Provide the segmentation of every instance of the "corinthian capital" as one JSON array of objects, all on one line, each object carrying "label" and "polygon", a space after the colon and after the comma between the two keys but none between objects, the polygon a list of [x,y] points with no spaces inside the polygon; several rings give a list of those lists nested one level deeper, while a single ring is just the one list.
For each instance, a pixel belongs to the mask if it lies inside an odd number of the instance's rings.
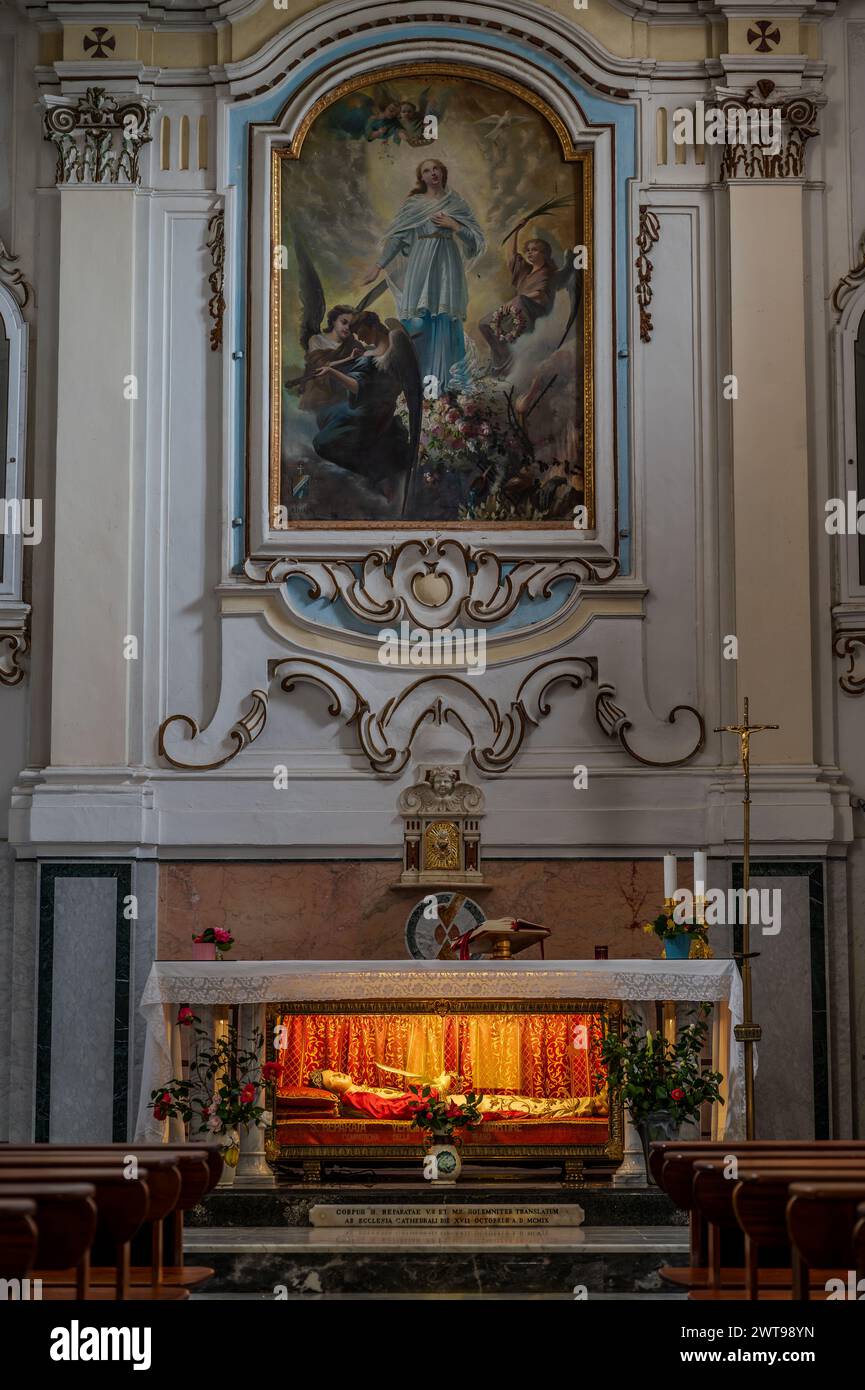
[{"label": "corinthian capital", "polygon": [[47,95],[43,98],[44,109],[43,126],[45,138],[53,142],[57,151],[57,167],[56,180],[58,184],[97,184],[135,186],[140,183],[139,159],[141,148],[152,139],[152,115],[155,108],[152,103],[136,96],[127,97],[107,93],[104,88],[92,87],[76,98]]},{"label": "corinthian capital", "polygon": [[817,87],[780,87],[766,77],[749,88],[720,87],[716,89],[717,106],[725,115],[726,136],[721,169],[723,179],[797,179],[805,176],[805,153],[807,143],[818,135],[818,115],[827,98]]}]

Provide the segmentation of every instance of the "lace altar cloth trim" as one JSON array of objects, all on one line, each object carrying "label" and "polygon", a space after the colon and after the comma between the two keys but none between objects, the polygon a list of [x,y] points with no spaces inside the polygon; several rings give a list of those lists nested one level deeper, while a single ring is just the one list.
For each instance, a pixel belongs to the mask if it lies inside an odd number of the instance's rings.
[{"label": "lace altar cloth trim", "polygon": [[730,1050],[725,1068],[729,1093],[724,1130],[732,1139],[744,1133],[744,1050],[733,1038],[733,1026],[742,1021],[742,986],[736,964],[731,960],[665,961],[558,961],[545,966],[537,962],[449,962],[389,961],[380,963],[287,961],[154,962],[139,1005],[147,1026],[136,1139],[158,1141],[168,1137],[167,1126],[154,1120],[149,1107],[150,1093],[175,1075],[177,1006],[181,1005],[258,1004],[298,1001],[356,1001],[382,999],[491,999],[570,998],[627,1000],[637,1007],[654,1000],[677,1002],[726,1002],[731,1013]]}]

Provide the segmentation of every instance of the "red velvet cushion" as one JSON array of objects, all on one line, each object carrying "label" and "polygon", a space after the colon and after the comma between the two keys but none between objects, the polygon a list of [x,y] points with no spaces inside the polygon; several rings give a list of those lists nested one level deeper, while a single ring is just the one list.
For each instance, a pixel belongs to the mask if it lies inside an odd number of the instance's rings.
[{"label": "red velvet cushion", "polygon": [[339,1097],[333,1093],[319,1088],[307,1086],[290,1086],[279,1092],[276,1105],[277,1112],[285,1112],[310,1114],[335,1115],[339,1113]]}]

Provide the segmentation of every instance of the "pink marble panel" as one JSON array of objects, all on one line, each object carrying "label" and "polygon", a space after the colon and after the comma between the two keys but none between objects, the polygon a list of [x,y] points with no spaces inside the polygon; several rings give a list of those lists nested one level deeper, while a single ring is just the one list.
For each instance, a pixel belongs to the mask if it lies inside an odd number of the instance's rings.
[{"label": "pink marble panel", "polygon": [[[160,867],[158,948],[161,959],[191,958],[191,936],[209,926],[230,928],[237,941],[232,956],[247,959],[401,959],[407,955],[404,938],[405,920],[423,892],[393,889],[400,873],[398,861],[214,862],[167,863]],[[657,914],[662,900],[662,865],[660,860],[487,860],[484,866],[491,887],[476,896],[487,917],[517,916],[550,927],[553,934],[546,946],[547,959],[593,958],[595,945],[607,945],[610,958],[660,958],[660,942],[641,931],[644,920]],[[681,861],[681,885],[691,884],[690,864]]]}]

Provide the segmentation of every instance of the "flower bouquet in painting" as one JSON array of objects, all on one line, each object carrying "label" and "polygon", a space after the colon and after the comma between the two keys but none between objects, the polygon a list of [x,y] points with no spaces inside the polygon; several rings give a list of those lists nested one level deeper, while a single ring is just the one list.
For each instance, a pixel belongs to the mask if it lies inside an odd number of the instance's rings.
[{"label": "flower bouquet in painting", "polygon": [[598,1074],[598,1082],[606,1081],[610,1098],[622,1102],[641,1136],[646,1164],[647,1181],[651,1182],[648,1160],[649,1144],[654,1140],[676,1139],[683,1124],[697,1121],[701,1105],[714,1102],[724,1104],[720,1092],[722,1073],[703,1069],[702,1058],[708,1034],[707,1019],[711,1012],[711,1005],[699,1005],[696,1020],[680,1029],[675,1043],[665,1038],[661,1032],[645,1029],[642,1020],[635,1014],[625,1014],[620,1035],[608,1032],[602,1044],[602,1058],[605,1071]]},{"label": "flower bouquet in painting", "polygon": [[235,939],[229,930],[222,928],[207,927],[200,933],[192,936],[193,946],[193,960],[207,960],[222,959],[233,947]]},{"label": "flower bouquet in painting", "polygon": [[425,1132],[430,1146],[424,1160],[424,1175],[428,1180],[449,1185],[455,1183],[463,1165],[455,1144],[459,1143],[458,1129],[475,1127],[484,1119],[478,1108],[482,1096],[471,1091],[458,1103],[450,1096],[444,1099],[429,1085],[409,1087],[411,1092],[416,1097],[411,1125]]},{"label": "flower bouquet in painting", "polygon": [[255,1032],[248,1048],[240,1047],[237,1027],[231,1025],[224,1034],[212,1039],[208,1032],[197,1025],[200,1021],[188,1007],[180,1008],[176,1022],[182,1027],[194,1027],[197,1043],[186,1077],[174,1078],[152,1092],[150,1098],[155,1119],[161,1121],[178,1116],[186,1125],[189,1136],[201,1135],[218,1141],[223,1151],[228,1180],[232,1180],[239,1158],[240,1126],[270,1126],[271,1114],[258,1101],[262,1088],[280,1070],[277,1063],[262,1063],[263,1035]]}]

